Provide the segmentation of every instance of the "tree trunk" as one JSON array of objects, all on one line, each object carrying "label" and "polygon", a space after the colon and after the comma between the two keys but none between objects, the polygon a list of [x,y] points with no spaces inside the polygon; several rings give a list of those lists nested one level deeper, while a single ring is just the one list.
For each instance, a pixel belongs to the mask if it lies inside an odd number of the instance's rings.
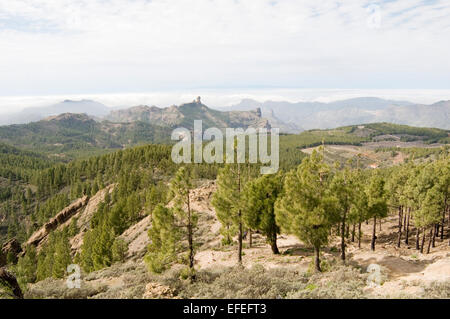
[{"label": "tree trunk", "polygon": [[398,232],[397,247],[400,247],[401,245],[402,225],[403,216],[403,211],[401,206],[399,206],[398,211]]},{"label": "tree trunk", "polygon": [[361,248],[361,238],[362,234],[361,229],[361,222],[359,222],[358,227],[358,248]]},{"label": "tree trunk", "polygon": [[194,254],[193,235],[192,222],[191,218],[190,199],[190,193],[188,190],[187,196],[188,216],[188,222],[187,226],[188,234],[189,257],[189,266],[190,272],[189,277],[191,281],[195,281],[194,266]]},{"label": "tree trunk", "polygon": [[355,236],[356,228],[356,224],[353,224],[352,227],[352,236],[351,241],[354,242],[355,242]]},{"label": "tree trunk", "polygon": [[419,245],[420,239],[420,228],[417,228],[415,245],[416,246],[416,250],[419,250],[420,248],[420,243]]},{"label": "tree trunk", "polygon": [[275,231],[272,235],[272,238],[270,239],[270,243],[273,254],[279,254],[279,250],[277,246],[277,235]]},{"label": "tree trunk", "polygon": [[403,216],[404,216],[403,225],[403,231],[407,232],[406,231],[406,227],[407,213],[405,208],[404,210],[402,206]]},{"label": "tree trunk", "polygon": [[[241,209],[238,210],[239,226],[239,232],[238,237],[239,235],[238,242],[238,262],[241,266],[242,262],[242,248],[243,230],[242,217],[242,213]],[[238,162],[238,191],[240,194],[241,190],[241,178],[240,165]]]},{"label": "tree trunk", "polygon": [[374,252],[375,250],[376,234],[376,216],[374,216],[373,231],[371,244],[371,248]]},{"label": "tree trunk", "polygon": [[346,221],[346,211],[344,211],[343,218],[342,217],[341,234],[341,260],[345,262],[345,247],[346,247],[345,243],[345,239]]},{"label": "tree trunk", "polygon": [[430,250],[432,243],[435,231],[435,225],[433,225],[430,230],[429,236],[429,240],[427,248],[427,252],[425,253],[429,254],[430,252]]},{"label": "tree trunk", "polygon": [[252,230],[250,229],[248,230],[249,238],[249,247],[252,248]]},{"label": "tree trunk", "polygon": [[[242,222],[239,222],[239,226],[238,243],[238,263],[241,264],[242,264],[242,249],[243,227]],[[241,210],[239,210],[239,218],[241,218]]]},{"label": "tree trunk", "polygon": [[407,219],[406,226],[405,243],[407,246],[409,243],[409,232],[410,216],[410,208],[408,208]]},{"label": "tree trunk", "polygon": [[420,251],[423,255],[424,250],[424,246],[426,237],[426,230],[424,227],[423,230],[422,241]]},{"label": "tree trunk", "polygon": [[382,229],[382,220],[383,219],[379,218],[379,230],[381,233]]},{"label": "tree trunk", "polygon": [[432,248],[435,248],[435,243],[436,235],[439,231],[439,224],[435,224],[435,225],[432,238]]},{"label": "tree trunk", "polygon": [[446,211],[444,208],[443,212],[442,221],[441,229],[440,238],[442,242],[444,238],[444,231],[445,219]]},{"label": "tree trunk", "polygon": [[319,247],[314,247],[315,253],[315,268],[316,272],[320,272],[322,271],[320,265],[320,251]]}]

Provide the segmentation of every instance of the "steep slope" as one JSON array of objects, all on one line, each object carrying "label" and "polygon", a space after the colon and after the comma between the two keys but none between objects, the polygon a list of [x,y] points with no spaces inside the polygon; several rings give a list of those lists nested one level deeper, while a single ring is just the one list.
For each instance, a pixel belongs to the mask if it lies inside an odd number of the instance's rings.
[{"label": "steep slope", "polygon": [[90,198],[87,195],[74,201],[58,213],[40,228],[33,233],[23,245],[24,251],[31,246],[35,246],[39,251],[46,242],[51,232],[62,229],[70,225],[71,221],[75,218],[77,222],[78,233],[70,239],[72,254],[74,255],[79,252],[83,241],[83,236],[90,228],[91,219],[93,215],[98,208],[98,205],[105,200],[105,196],[113,191],[115,185],[113,184],[103,189],[98,191],[95,195]]}]

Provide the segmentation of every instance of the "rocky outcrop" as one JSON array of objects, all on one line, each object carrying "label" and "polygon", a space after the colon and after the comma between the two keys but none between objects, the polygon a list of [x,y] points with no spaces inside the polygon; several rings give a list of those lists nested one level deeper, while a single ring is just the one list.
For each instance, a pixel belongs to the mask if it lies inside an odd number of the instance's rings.
[{"label": "rocky outcrop", "polygon": [[31,236],[25,244],[26,247],[32,245],[37,246],[47,237],[50,232],[54,230],[60,225],[67,221],[73,216],[82,208],[88,204],[89,198],[88,196],[84,196],[65,208],[54,217],[50,221],[45,224]]},{"label": "rocky outcrop", "polygon": [[79,219],[77,219],[77,226],[80,230],[77,235],[70,239],[71,249],[73,254],[80,252],[83,241],[84,236],[86,232],[90,229],[90,223],[92,218],[94,214],[97,210],[100,203],[104,201],[107,194],[111,194],[113,191],[116,184],[112,184],[97,192],[95,195],[91,197],[84,210],[75,216]]},{"label": "rocky outcrop", "polygon": [[[19,299],[23,299],[23,294],[15,276],[4,268],[0,268],[0,285],[4,287],[4,289],[10,290],[11,292],[7,291],[3,291],[3,294],[4,293],[14,298]],[[0,298],[2,294],[2,292],[2,291],[0,291]]]},{"label": "rocky outcrop", "polygon": [[3,244],[0,253],[0,267],[6,265],[8,255],[12,255],[14,259],[13,262],[17,262],[17,256],[21,253],[22,249],[20,244],[14,237]]},{"label": "rocky outcrop", "polygon": [[199,97],[190,103],[186,103],[178,106],[173,105],[166,108],[159,108],[155,106],[151,106],[141,105],[126,109],[112,111],[105,119],[112,122],[119,123],[127,123],[139,121],[165,127],[175,127],[182,126],[193,130],[194,120],[202,120],[203,128],[216,127],[220,129],[225,129],[226,127],[237,128],[246,128],[250,127],[257,128],[265,128],[270,129],[270,125],[267,120],[262,117],[261,108],[249,111],[221,111],[209,108],[201,102],[201,98]]},{"label": "rocky outcrop", "polygon": [[148,235],[148,230],[151,225],[151,216],[149,215],[134,225],[133,225],[121,234],[120,237],[127,243],[128,247],[127,258],[141,258],[146,254],[148,244],[150,243]]},{"label": "rocky outcrop", "polygon": [[173,299],[175,293],[173,289],[168,286],[163,285],[156,283],[150,283],[145,286],[145,291],[142,298],[145,299]]}]

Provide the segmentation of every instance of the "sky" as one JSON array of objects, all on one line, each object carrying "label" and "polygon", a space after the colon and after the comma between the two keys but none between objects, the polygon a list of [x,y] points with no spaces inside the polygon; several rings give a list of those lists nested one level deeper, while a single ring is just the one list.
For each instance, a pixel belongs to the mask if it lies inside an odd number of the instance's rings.
[{"label": "sky", "polygon": [[88,95],[129,97],[156,94],[168,95],[172,92],[178,92],[173,102],[178,101],[180,95],[201,92],[282,92],[329,89],[356,90],[400,90],[404,92],[448,92],[450,88],[450,2],[445,0],[423,1],[414,0],[384,1],[349,0],[335,1],[297,0],[24,0],[0,0],[0,101],[21,97],[72,96]]}]

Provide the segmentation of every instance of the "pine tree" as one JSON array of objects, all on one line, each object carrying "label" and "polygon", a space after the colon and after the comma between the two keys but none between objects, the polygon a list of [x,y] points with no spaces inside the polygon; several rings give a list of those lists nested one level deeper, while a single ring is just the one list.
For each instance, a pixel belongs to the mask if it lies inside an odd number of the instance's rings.
[{"label": "pine tree", "polygon": [[94,269],[97,270],[101,269],[105,267],[109,267],[112,263],[112,255],[111,248],[115,238],[114,229],[107,222],[103,222],[101,226],[93,230],[95,235],[95,241],[92,248],[92,261]]},{"label": "pine tree", "polygon": [[394,208],[398,210],[398,234],[397,245],[399,248],[401,244],[401,240],[404,215],[406,213],[407,201],[406,203],[405,185],[408,180],[408,167],[404,167],[406,166],[394,169],[386,183],[386,189],[388,196],[388,200],[389,206]]},{"label": "pine tree", "polygon": [[152,225],[148,232],[150,243],[148,246],[148,251],[144,259],[150,271],[157,273],[161,273],[175,260],[176,260],[179,242],[182,234],[181,234],[180,230],[175,223],[175,216],[171,208],[167,208],[160,204],[157,205],[152,214],[153,218],[152,221]]},{"label": "pine tree", "polygon": [[122,239],[120,238],[116,238],[112,246],[112,254],[113,262],[124,262],[128,251],[128,246],[126,242]]},{"label": "pine tree", "polygon": [[36,281],[37,261],[37,257],[36,248],[32,245],[28,247],[24,256],[19,258],[16,268],[17,278],[18,281],[23,290],[26,286],[27,283],[33,283]]},{"label": "pine tree", "polygon": [[368,184],[366,188],[366,195],[368,199],[368,217],[373,219],[373,228],[371,244],[371,249],[375,251],[376,235],[376,223],[378,218],[381,222],[381,219],[387,216],[388,210],[387,202],[385,198],[385,182],[381,174],[375,171],[370,178]]},{"label": "pine tree", "polygon": [[320,251],[321,247],[327,244],[330,233],[330,229],[336,220],[336,209],[337,203],[330,190],[331,175],[329,166],[323,162],[323,156],[314,150],[312,154],[309,158],[304,159],[297,169],[288,173],[285,178],[283,194],[276,203],[276,221],[285,232],[296,235],[299,239],[312,246],[315,252],[315,257],[314,262],[316,271],[321,271],[320,260]]},{"label": "pine tree", "polygon": [[217,190],[213,196],[212,203],[215,208],[217,216],[222,225],[222,232],[225,236],[225,242],[231,241],[231,236],[237,232],[238,238],[238,263],[242,264],[242,250],[243,228],[242,203],[242,198],[243,190],[247,176],[246,172],[242,170],[242,165],[238,163],[239,164],[227,164],[221,169],[219,171],[217,178]]},{"label": "pine tree", "polygon": [[70,246],[66,232],[60,232],[55,238],[55,248],[53,258],[52,276],[56,278],[63,278],[66,273],[67,267],[72,261],[70,251]]},{"label": "pine tree", "polygon": [[267,242],[269,243],[274,254],[280,254],[277,245],[277,235],[280,231],[275,219],[275,203],[282,190],[282,182],[281,173],[274,175],[264,175],[254,180],[247,183],[243,192],[243,219],[246,225],[251,229],[259,230],[267,238]]},{"label": "pine tree", "polygon": [[368,210],[369,208],[368,203],[368,199],[365,192],[365,182],[367,177],[365,172],[360,170],[355,171],[354,185],[353,204],[350,209],[349,215],[349,219],[358,225],[358,247],[361,248],[361,241],[362,235],[361,224],[369,218],[368,214],[369,214]]},{"label": "pine tree", "polygon": [[181,167],[170,182],[170,193],[169,198],[172,198],[173,207],[173,211],[175,215],[175,221],[177,225],[183,229],[184,236],[187,240],[188,251],[187,255],[190,278],[194,280],[194,259],[195,255],[194,232],[197,226],[198,217],[191,207],[190,196],[193,186],[191,181],[192,177],[186,167]]},{"label": "pine tree", "polygon": [[346,257],[345,252],[346,248],[345,237],[345,230],[347,229],[348,225],[350,210],[356,200],[354,188],[355,188],[354,177],[351,171],[347,167],[345,169],[337,172],[334,176],[331,182],[330,188],[336,199],[337,205],[337,216],[336,216],[339,220],[339,225],[341,240],[341,259],[345,262]]}]

